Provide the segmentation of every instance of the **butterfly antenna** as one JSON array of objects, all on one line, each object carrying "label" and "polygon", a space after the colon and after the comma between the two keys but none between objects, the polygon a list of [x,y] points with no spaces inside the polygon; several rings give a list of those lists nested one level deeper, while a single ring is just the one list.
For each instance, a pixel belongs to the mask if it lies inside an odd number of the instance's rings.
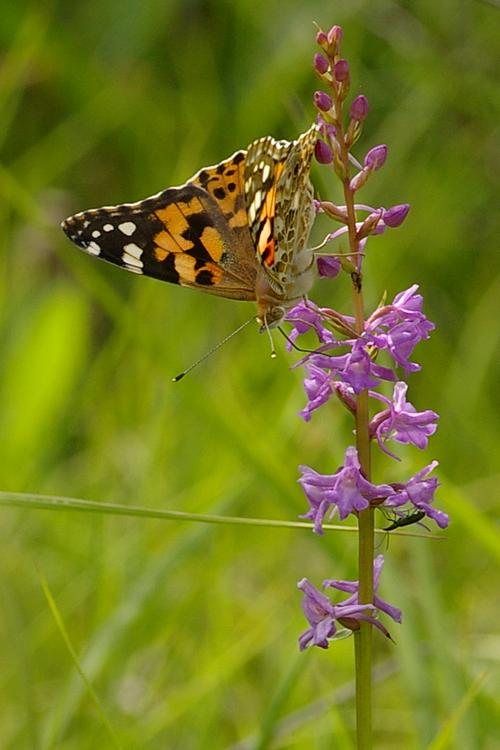
[{"label": "butterfly antenna", "polygon": [[172,378],[172,382],[178,382],[190,372],[214,353],[233,337],[243,330],[249,323],[255,320],[255,318],[251,317],[236,329],[226,336],[200,358],[179,374]]},{"label": "butterfly antenna", "polygon": [[267,333],[269,340],[271,348],[271,358],[276,358],[277,355],[276,352],[273,339],[266,317],[264,316],[264,327]]}]

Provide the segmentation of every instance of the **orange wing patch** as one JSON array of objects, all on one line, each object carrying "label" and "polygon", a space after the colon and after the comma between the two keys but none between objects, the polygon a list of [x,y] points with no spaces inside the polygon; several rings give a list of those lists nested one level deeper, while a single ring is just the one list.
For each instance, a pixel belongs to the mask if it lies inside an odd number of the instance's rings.
[{"label": "orange wing patch", "polygon": [[188,254],[175,255],[175,269],[179,275],[181,285],[185,284],[189,285],[194,284],[206,286],[213,286],[219,284],[224,271],[214,263],[207,262],[200,267],[196,259]]},{"label": "orange wing patch", "polygon": [[201,170],[192,180],[194,184],[198,185],[208,192],[218,205],[231,229],[248,226],[248,220],[244,198],[244,176],[245,152],[240,151],[218,165]]},{"label": "orange wing patch", "polygon": [[[219,232],[210,219],[202,199],[197,196],[188,201],[176,201],[154,212],[164,228],[153,236],[155,257],[160,262],[164,261],[170,252],[180,256],[187,253],[190,258],[194,258],[204,262],[212,260],[218,263],[224,252],[224,242]],[[185,279],[194,284],[195,279],[192,273],[188,273]]]}]

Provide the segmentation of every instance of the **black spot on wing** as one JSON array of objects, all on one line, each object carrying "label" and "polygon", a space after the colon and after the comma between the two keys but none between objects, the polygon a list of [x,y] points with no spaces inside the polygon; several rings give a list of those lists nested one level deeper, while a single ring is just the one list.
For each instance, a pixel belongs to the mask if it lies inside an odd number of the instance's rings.
[{"label": "black spot on wing", "polygon": [[182,233],[182,236],[186,239],[191,241],[195,238],[199,238],[207,227],[214,227],[214,222],[205,210],[197,213],[188,214],[189,228]]},{"label": "black spot on wing", "polygon": [[261,259],[263,263],[267,263],[268,260],[271,254],[271,247],[270,249],[267,245],[261,256]]},{"label": "black spot on wing", "polygon": [[202,285],[206,285],[208,286],[213,285],[214,281],[213,278],[213,274],[209,270],[205,269],[198,272],[196,276],[196,283]]},{"label": "black spot on wing", "polygon": [[158,260],[154,254],[148,253],[143,253],[141,260],[143,261],[143,273],[168,282],[176,284],[180,284],[180,277],[175,267],[175,253],[169,253],[164,260]]},{"label": "black spot on wing", "polygon": [[210,175],[206,170],[202,170],[198,175],[198,178],[202,186],[205,188],[210,179]]},{"label": "black spot on wing", "polygon": [[196,259],[195,269],[202,267],[207,262],[214,260],[203,243],[202,238],[204,230],[208,227],[214,227],[214,223],[210,217],[206,212],[193,213],[189,215],[189,227],[182,234],[183,238],[192,243],[192,247],[185,252]]}]

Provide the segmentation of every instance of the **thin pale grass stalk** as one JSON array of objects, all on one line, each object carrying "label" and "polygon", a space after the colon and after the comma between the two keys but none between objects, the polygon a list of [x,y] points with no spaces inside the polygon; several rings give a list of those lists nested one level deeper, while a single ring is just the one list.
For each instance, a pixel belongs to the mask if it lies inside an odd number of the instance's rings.
[{"label": "thin pale grass stalk", "polygon": [[[34,510],[44,510],[77,512],[98,513],[109,515],[150,518],[161,520],[195,522],[200,523],[237,525],[280,528],[294,528],[311,530],[311,523],[303,521],[287,521],[275,519],[266,519],[210,514],[203,514],[112,503],[59,496],[9,492],[0,492],[0,506],[7,507],[30,508]],[[391,531],[391,537],[402,536],[430,539],[440,541],[445,538],[438,535],[427,534],[397,530]],[[324,524],[323,528],[330,530],[342,531],[350,533],[357,533],[357,527],[344,525]],[[375,533],[388,537],[388,532],[383,529],[374,529]]]},{"label": "thin pale grass stalk", "polygon": [[114,748],[118,750],[123,750],[123,746],[120,741],[108,717],[105,709],[103,705],[81,665],[77,654],[64,623],[63,618],[50,589],[47,581],[44,575],[38,570],[39,582],[54,620],[75,667],[81,678],[95,707],[97,712]]}]

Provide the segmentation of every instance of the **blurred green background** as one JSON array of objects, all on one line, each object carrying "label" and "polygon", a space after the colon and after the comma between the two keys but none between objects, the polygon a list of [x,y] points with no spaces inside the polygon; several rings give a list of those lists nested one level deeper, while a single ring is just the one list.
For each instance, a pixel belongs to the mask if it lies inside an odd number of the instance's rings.
[{"label": "blurred green background", "polygon": [[[328,29],[335,22],[345,28],[344,52],[352,66],[353,94],[366,93],[372,108],[356,155],[383,141],[389,145],[389,161],[364,191],[363,200],[380,206],[409,201],[413,208],[403,228],[371,241],[365,269],[368,305],[418,282],[438,331],[415,354],[425,369],[410,379],[410,399],[418,409],[431,408],[441,413],[440,427],[426,454],[400,449],[405,465],[378,459],[374,481],[399,480],[437,457],[442,481],[438,503],[453,519],[445,541],[391,538],[380,593],[404,610],[404,625],[391,627],[397,647],[376,636],[375,732],[378,749],[439,747],[492,750],[500,747],[499,532],[495,490],[498,476],[498,387],[491,370],[498,330],[498,256],[500,181],[500,8],[493,2],[255,0],[4,3],[0,22],[1,436],[0,489],[206,513],[294,520],[306,507],[296,480],[300,462],[330,473],[339,465],[353,426],[339,408],[324,409],[306,426],[296,415],[305,402],[299,372],[288,369],[296,356],[282,351],[272,362],[267,339],[251,326],[177,386],[170,379],[253,313],[253,304],[230,302],[130,275],[80,254],[58,229],[61,218],[84,208],[136,200],[178,183],[264,134],[292,138],[312,121],[314,20]],[[298,578],[356,578],[355,535],[332,532],[320,540],[306,530],[199,524],[3,506],[1,530],[0,748],[20,750],[108,748],[114,745],[70,657],[39,583],[45,575],[78,658],[122,747],[155,749],[353,748],[352,640],[297,655],[296,639],[305,626],[295,585]],[[349,284],[317,283],[313,299],[349,311]],[[325,169],[314,167],[313,179],[320,194],[340,201],[338,188]],[[331,225],[319,220],[312,240],[319,240]]]}]

